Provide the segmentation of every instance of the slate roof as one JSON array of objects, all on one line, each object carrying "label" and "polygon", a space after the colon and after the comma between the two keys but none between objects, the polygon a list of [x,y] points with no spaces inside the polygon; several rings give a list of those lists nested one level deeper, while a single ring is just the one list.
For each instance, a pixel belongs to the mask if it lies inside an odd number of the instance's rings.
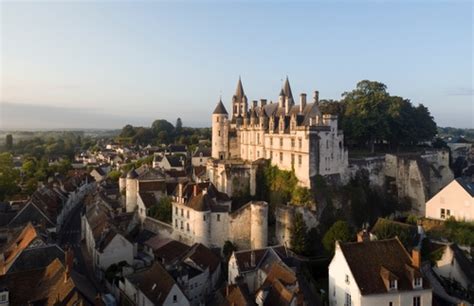
[{"label": "slate roof", "polygon": [[[362,294],[363,295],[387,293],[387,289],[382,278],[381,273],[382,267],[398,277],[398,291],[404,291],[413,290],[411,281],[409,275],[412,272],[420,273],[419,270],[413,267],[411,258],[398,238],[384,240],[368,241],[360,243],[355,242],[345,243],[339,243],[343,255]],[[423,283],[423,288],[429,288],[429,282],[424,278]]]},{"label": "slate roof", "polygon": [[219,100],[219,101],[213,113],[214,114],[223,114],[227,115],[228,114],[226,109],[223,103],[222,104],[222,100]]},{"label": "slate roof", "polygon": [[153,249],[156,258],[160,259],[164,264],[170,264],[180,259],[189,251],[190,247],[178,241],[174,240],[165,239],[161,239],[157,236],[145,242],[145,246],[146,245]]},{"label": "slate roof", "polygon": [[212,153],[212,152],[211,148],[205,147],[198,147],[193,154],[193,157],[201,157],[201,153],[202,155],[202,157],[210,157]]},{"label": "slate roof", "polygon": [[139,195],[146,208],[149,208],[158,203],[158,202],[154,194],[150,192],[140,192]]},{"label": "slate roof", "polygon": [[162,305],[166,299],[169,293],[173,287],[176,283],[169,273],[164,269],[162,265],[155,261],[151,268],[126,276],[126,278],[144,294],[150,301],[156,305]]},{"label": "slate roof", "polygon": [[462,178],[457,178],[456,180],[459,184],[460,185],[469,193],[471,197],[474,197],[474,184],[472,181],[468,181]]},{"label": "slate roof", "polygon": [[203,269],[208,268],[211,274],[216,270],[220,263],[220,258],[213,252],[209,248],[199,243],[195,243],[191,248],[188,253],[185,257],[190,259],[196,264]]},{"label": "slate roof", "polygon": [[[275,246],[259,249],[240,251],[235,251],[234,254],[238,268],[240,273],[247,272],[255,269],[261,266],[262,263],[267,256],[276,256],[276,260],[283,260],[289,257],[287,249],[283,246]],[[252,253],[254,252],[255,260],[253,265],[251,259]]]},{"label": "slate roof", "polygon": [[56,259],[58,259],[64,263],[64,251],[56,245],[46,245],[42,246],[31,248],[24,249],[15,261],[10,268],[7,273],[12,273],[33,270],[40,269],[46,267],[50,264]]}]

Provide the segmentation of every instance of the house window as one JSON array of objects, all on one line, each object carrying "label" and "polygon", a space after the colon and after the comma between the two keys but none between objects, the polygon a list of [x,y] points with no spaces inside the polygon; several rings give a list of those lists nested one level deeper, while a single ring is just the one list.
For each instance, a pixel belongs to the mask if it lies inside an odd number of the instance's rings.
[{"label": "house window", "polygon": [[184,209],[181,209],[181,215],[183,218],[184,214]]},{"label": "house window", "polygon": [[178,207],[175,207],[175,214],[178,215]]},{"label": "house window", "polygon": [[345,283],[348,284],[350,283],[349,278],[349,277],[346,273],[345,278]]},{"label": "house window", "polygon": [[220,214],[217,214],[216,219],[217,217],[217,221],[220,221]]},{"label": "house window", "polygon": [[348,293],[346,293],[345,296],[345,301],[344,305],[347,306],[351,306],[351,295]]},{"label": "house window", "polygon": [[178,221],[179,220],[175,219],[175,226],[177,229],[178,225]]},{"label": "house window", "polygon": [[280,162],[283,162],[283,154],[284,153],[280,152]]},{"label": "house window", "polygon": [[181,222],[181,226],[180,227],[182,231],[184,229],[183,222],[182,220]]},{"label": "house window", "polygon": [[414,287],[421,287],[422,285],[422,278],[415,278],[414,281]]},{"label": "house window", "polygon": [[420,296],[417,296],[413,297],[413,306],[421,306],[421,298]]},{"label": "house window", "polygon": [[6,294],[2,294],[1,296],[0,294],[0,302],[5,302],[7,298]]},{"label": "house window", "polygon": [[187,223],[186,226],[187,231],[189,232],[190,230],[189,223]]},{"label": "house window", "polygon": [[445,209],[443,208],[441,208],[440,218],[443,219],[445,219],[446,218]]},{"label": "house window", "polygon": [[293,154],[291,154],[291,165],[294,166],[295,159],[295,155]]},{"label": "house window", "polygon": [[173,303],[177,303],[177,295],[173,295]]},{"label": "house window", "polygon": [[446,216],[449,218],[451,216],[450,209],[446,209]]},{"label": "house window", "polygon": [[397,289],[397,281],[395,280],[389,280],[389,289]]},{"label": "house window", "polygon": [[187,211],[187,217],[189,220],[190,217],[190,213],[188,209]]}]

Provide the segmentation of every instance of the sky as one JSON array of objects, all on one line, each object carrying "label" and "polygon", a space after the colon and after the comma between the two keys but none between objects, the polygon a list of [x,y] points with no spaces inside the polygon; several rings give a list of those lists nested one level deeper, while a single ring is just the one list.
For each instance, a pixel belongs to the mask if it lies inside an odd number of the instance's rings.
[{"label": "sky", "polygon": [[358,81],[366,79],[385,83],[391,94],[410,99],[415,104],[421,103],[429,108],[438,125],[468,128],[474,128],[473,49],[473,1],[290,1],[35,1],[0,1],[0,129],[71,128],[120,128],[127,124],[149,127],[154,119],[166,119],[173,123],[181,116],[184,126],[210,126],[211,114],[221,96],[228,110],[240,75],[249,101],[264,98],[276,101],[284,78],[288,75],[294,96],[304,92],[310,97],[313,90],[319,90],[321,99],[339,99],[342,93],[354,89]]}]

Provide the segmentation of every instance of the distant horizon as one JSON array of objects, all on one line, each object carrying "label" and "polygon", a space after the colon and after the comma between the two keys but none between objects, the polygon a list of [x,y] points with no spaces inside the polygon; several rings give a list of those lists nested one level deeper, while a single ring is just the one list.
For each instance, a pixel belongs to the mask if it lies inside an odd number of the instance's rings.
[{"label": "distant horizon", "polygon": [[173,123],[180,117],[185,126],[210,127],[211,114],[221,95],[226,107],[230,107],[231,99],[240,75],[249,101],[263,99],[277,101],[283,78],[288,75],[294,96],[319,90],[321,99],[340,99],[343,92],[353,90],[359,81],[366,79],[386,83],[388,92],[426,106],[438,125],[465,128],[474,128],[473,47],[472,14],[474,4],[470,1],[435,2],[369,1],[317,2],[180,1],[102,1],[0,2],[0,129],[68,129],[73,127],[119,129],[125,125],[148,126],[156,119],[165,119]]}]

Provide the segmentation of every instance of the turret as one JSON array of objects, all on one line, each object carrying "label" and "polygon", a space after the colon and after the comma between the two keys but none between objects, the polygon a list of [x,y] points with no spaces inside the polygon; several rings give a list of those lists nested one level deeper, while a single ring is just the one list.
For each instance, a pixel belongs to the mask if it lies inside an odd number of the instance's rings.
[{"label": "turret", "polygon": [[228,114],[222,101],[220,99],[212,115],[212,157],[216,159],[225,160],[228,156]]},{"label": "turret", "polygon": [[268,203],[261,201],[257,202],[251,202],[250,206],[251,208],[251,249],[257,249],[267,247],[268,241]]},{"label": "turret", "polygon": [[138,181],[138,175],[134,168],[127,174],[126,181],[126,198],[125,196],[126,202],[126,212],[133,212],[137,206]]},{"label": "turret", "polygon": [[236,91],[232,99],[232,121],[234,121],[240,116],[244,116],[248,109],[247,104],[248,101],[244,91],[243,87],[240,76],[238,82],[237,86]]}]

